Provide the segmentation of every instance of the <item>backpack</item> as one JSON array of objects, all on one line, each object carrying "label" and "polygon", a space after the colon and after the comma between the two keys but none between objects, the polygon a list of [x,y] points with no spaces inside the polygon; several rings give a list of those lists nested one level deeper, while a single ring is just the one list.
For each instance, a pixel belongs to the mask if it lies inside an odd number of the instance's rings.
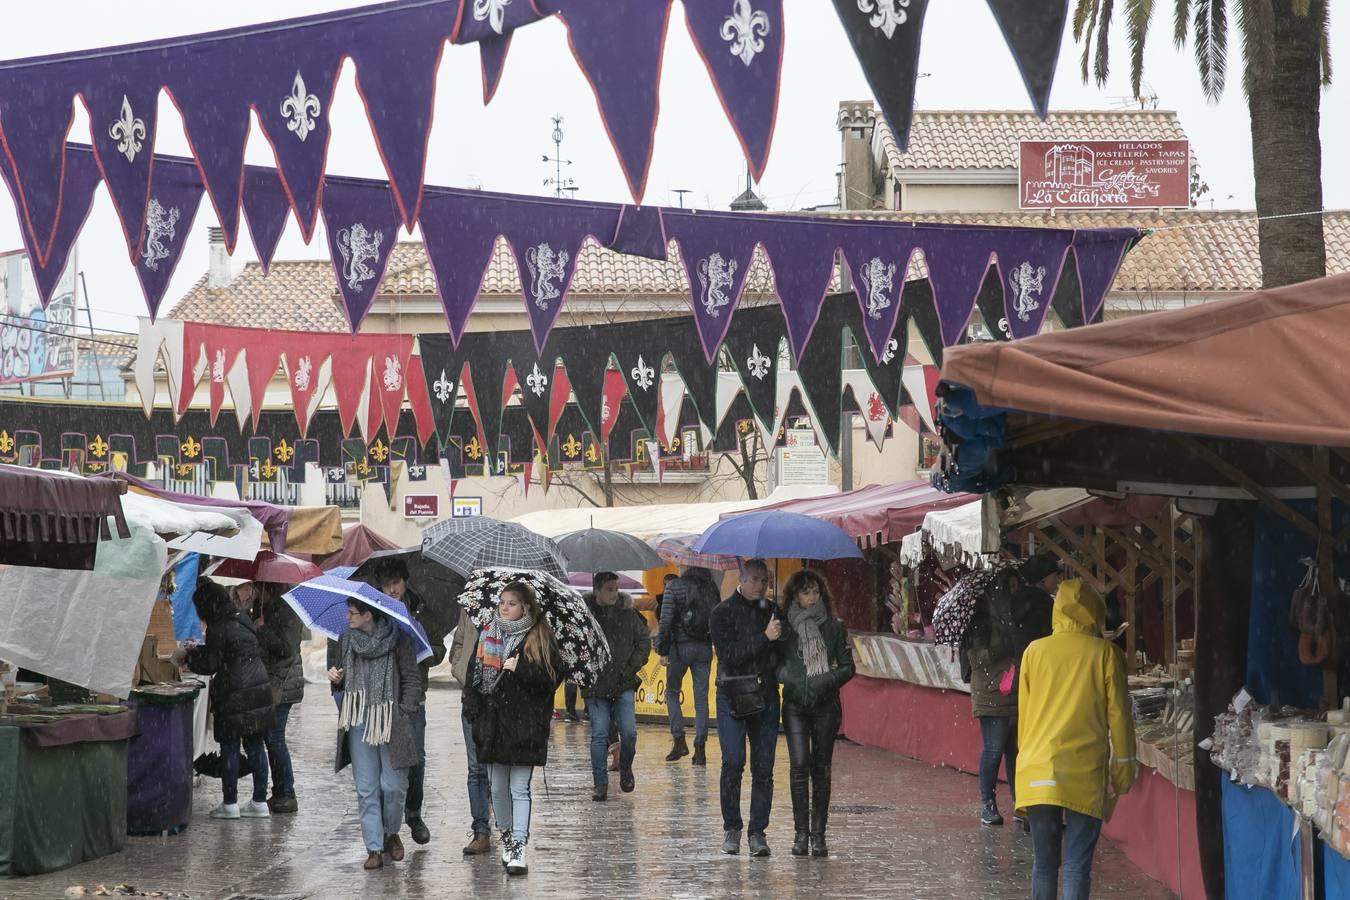
[{"label": "backpack", "polygon": [[711,640],[710,617],[714,602],[710,602],[709,591],[706,586],[698,582],[686,581],[684,594],[677,607],[679,621],[682,629],[687,636],[696,641],[707,642]]}]

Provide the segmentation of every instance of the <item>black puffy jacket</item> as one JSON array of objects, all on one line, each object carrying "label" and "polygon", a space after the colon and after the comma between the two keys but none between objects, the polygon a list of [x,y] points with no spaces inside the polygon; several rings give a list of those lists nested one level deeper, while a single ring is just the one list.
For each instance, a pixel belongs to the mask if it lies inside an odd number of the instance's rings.
[{"label": "black puffy jacket", "polygon": [[[530,661],[523,655],[523,643],[512,655],[519,660],[515,671],[502,671],[493,694],[483,694],[475,687],[464,692],[465,714],[470,718],[479,763],[530,766],[546,766],[554,697],[563,677],[565,665],[555,646],[551,650],[553,675],[543,666]],[[474,663],[474,679],[477,683],[477,663]]]},{"label": "black puffy jacket", "polygon": [[294,704],[303,701],[305,684],[300,649],[304,631],[303,623],[285,601],[278,599],[263,606],[263,626],[258,628],[257,635],[262,655],[271,683],[274,702],[278,704]]},{"label": "black puffy jacket", "polygon": [[273,702],[271,681],[263,661],[254,624],[237,607],[230,606],[214,621],[206,622],[205,643],[189,650],[186,657],[187,666],[193,672],[212,677],[209,694],[214,717],[213,731],[217,740],[239,738],[268,732],[273,724]]}]

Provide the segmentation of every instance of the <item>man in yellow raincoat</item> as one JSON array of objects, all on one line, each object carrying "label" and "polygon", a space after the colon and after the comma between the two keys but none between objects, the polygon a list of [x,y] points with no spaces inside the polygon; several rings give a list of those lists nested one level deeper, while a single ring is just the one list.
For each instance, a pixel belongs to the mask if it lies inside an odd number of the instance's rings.
[{"label": "man in yellow raincoat", "polygon": [[1103,820],[1109,818],[1116,799],[1130,789],[1136,777],[1135,740],[1122,652],[1104,638],[1105,606],[1101,598],[1078,579],[1060,584],[1054,603],[1051,636],[1032,642],[1024,653],[1019,681],[1019,755],[1016,773],[1016,805],[1028,814],[1033,838],[1033,900],[1056,900],[1061,860],[1064,872],[1064,900],[1076,900],[1089,896],[1091,862]]}]

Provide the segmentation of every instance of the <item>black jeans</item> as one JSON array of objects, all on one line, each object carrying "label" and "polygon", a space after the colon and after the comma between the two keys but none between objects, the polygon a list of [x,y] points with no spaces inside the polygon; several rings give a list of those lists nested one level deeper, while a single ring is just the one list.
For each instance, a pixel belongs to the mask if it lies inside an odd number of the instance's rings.
[{"label": "black jeans", "polygon": [[841,723],[840,699],[836,696],[811,707],[799,706],[789,701],[783,703],[782,717],[790,763],[790,788],[795,830],[823,836],[826,828],[831,790],[832,757],[834,745]]},{"label": "black jeans", "polygon": [[1015,807],[1015,775],[1017,751],[1017,718],[1002,716],[982,716],[977,718],[980,724],[983,745],[979,766],[979,784],[982,802],[987,804],[996,802],[997,779],[1000,763],[1004,764],[1010,796]]},{"label": "black jeans", "polygon": [[408,788],[405,799],[405,818],[409,820],[420,817],[423,802],[426,766],[425,738],[426,728],[426,707],[424,703],[419,706],[418,711],[412,718],[418,762],[408,769]]}]

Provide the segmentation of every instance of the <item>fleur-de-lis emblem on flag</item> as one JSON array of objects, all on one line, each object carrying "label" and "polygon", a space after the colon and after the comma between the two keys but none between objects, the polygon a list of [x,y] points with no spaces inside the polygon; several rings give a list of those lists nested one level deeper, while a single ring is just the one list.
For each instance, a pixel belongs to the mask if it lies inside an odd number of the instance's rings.
[{"label": "fleur-de-lis emblem on flag", "polygon": [[582,447],[573,434],[569,434],[568,439],[561,447],[565,456],[571,459],[575,459],[581,451]]},{"label": "fleur-de-lis emblem on flag", "polygon": [[910,4],[910,0],[857,0],[858,10],[864,13],[870,14],[869,23],[873,28],[882,32],[888,40],[892,38],[897,27],[907,21],[908,13],[906,9]]},{"label": "fleur-de-lis emblem on flag", "polygon": [[185,458],[192,459],[197,458],[202,449],[200,443],[195,441],[194,437],[190,436],[180,445],[180,449]]},{"label": "fleur-de-lis emblem on flag", "polygon": [[178,464],[175,469],[177,476],[181,479],[186,478],[191,473],[193,466],[186,464]]},{"label": "fleur-de-lis emblem on flag", "polygon": [[7,431],[0,431],[0,453],[8,453],[15,447],[15,440],[9,435]]},{"label": "fleur-de-lis emblem on flag", "polygon": [[738,433],[745,434],[749,433],[752,424],[750,420],[743,419],[738,421],[737,426]]},{"label": "fleur-de-lis emblem on flag", "polygon": [[295,451],[283,438],[274,450],[276,457],[283,462],[288,462],[294,457]]},{"label": "fleur-de-lis emblem on flag", "polygon": [[478,460],[482,458],[485,451],[475,435],[464,448],[466,454],[473,460]]},{"label": "fleur-de-lis emblem on flag", "polygon": [[749,374],[757,380],[763,380],[766,376],[768,372],[770,364],[770,359],[759,350],[757,343],[752,346],[752,352],[751,356],[747,358],[747,366]]},{"label": "fleur-de-lis emblem on flag", "polygon": [[128,96],[123,95],[119,118],[109,127],[108,132],[110,138],[117,141],[117,149],[131,164],[142,148],[147,131],[144,121],[134,115]]},{"label": "fleur-de-lis emblem on flag", "polygon": [[446,370],[442,368],[439,379],[433,384],[433,392],[438,401],[442,403],[447,402],[452,395],[455,389],[454,383],[447,378]]},{"label": "fleur-de-lis emblem on flag", "polygon": [[318,96],[308,92],[302,74],[297,70],[292,85],[291,94],[282,101],[280,107],[281,115],[287,118],[287,129],[303,142],[316,127],[315,117],[321,115],[321,105]]},{"label": "fleur-de-lis emblem on flag", "polygon": [[355,471],[360,478],[368,478],[373,471],[367,460],[364,457],[355,467]]},{"label": "fleur-de-lis emblem on flag", "polygon": [[746,66],[750,65],[757,54],[764,50],[763,36],[769,34],[770,22],[768,15],[763,10],[754,10],[750,0],[734,0],[732,7],[732,14],[725,19],[720,30],[722,39],[730,43],[730,52],[739,57]]},{"label": "fleur-de-lis emblem on flag", "polygon": [[490,27],[499,35],[503,34],[504,25],[505,9],[513,0],[474,0],[472,13],[475,20],[480,22],[487,21]]},{"label": "fleur-de-lis emblem on flag", "polygon": [[639,388],[645,391],[650,389],[654,381],[654,377],[655,373],[653,368],[645,363],[642,356],[640,354],[636,364],[631,370],[630,374]]},{"label": "fleur-de-lis emblem on flag", "polygon": [[388,458],[390,450],[381,440],[377,438],[376,442],[370,446],[369,455],[378,462],[383,462]]},{"label": "fleur-de-lis emblem on flag", "polygon": [[265,458],[260,469],[263,480],[270,480],[275,477],[279,468],[273,465],[270,458]]},{"label": "fleur-de-lis emblem on flag", "polygon": [[593,443],[588,446],[584,459],[593,464],[599,462],[598,444]]},{"label": "fleur-de-lis emblem on flag", "polygon": [[669,444],[663,444],[662,447],[663,451],[667,453],[673,453],[679,449],[681,445],[681,439],[676,435]]},{"label": "fleur-de-lis emblem on flag", "polygon": [[527,384],[532,392],[538,397],[542,396],[549,380],[547,376],[539,369],[538,363],[535,363],[532,372],[526,379]]},{"label": "fleur-de-lis emblem on flag", "polygon": [[425,466],[418,464],[413,464],[407,468],[408,476],[413,479],[418,479],[422,478],[426,470]]},{"label": "fleur-de-lis emblem on flag", "polygon": [[94,441],[88,445],[88,449],[91,455],[96,458],[104,458],[107,454],[109,446],[104,440],[101,435],[96,435]]}]

